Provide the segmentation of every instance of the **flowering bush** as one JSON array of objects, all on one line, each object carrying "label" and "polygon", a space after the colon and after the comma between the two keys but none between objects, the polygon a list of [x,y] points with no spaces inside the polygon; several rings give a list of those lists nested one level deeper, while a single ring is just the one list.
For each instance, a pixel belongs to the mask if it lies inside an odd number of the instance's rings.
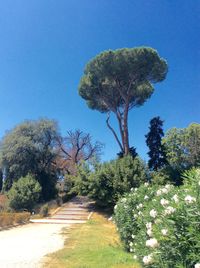
[{"label": "flowering bush", "polygon": [[133,191],[119,201],[115,208],[115,219],[121,238],[124,243],[126,248],[134,254],[134,259],[137,259],[145,266],[157,268],[164,267],[169,268],[173,267],[180,268],[200,267],[200,169],[192,170],[184,174],[184,185],[177,187],[168,184],[161,187],[148,185],[140,187],[137,191]]}]

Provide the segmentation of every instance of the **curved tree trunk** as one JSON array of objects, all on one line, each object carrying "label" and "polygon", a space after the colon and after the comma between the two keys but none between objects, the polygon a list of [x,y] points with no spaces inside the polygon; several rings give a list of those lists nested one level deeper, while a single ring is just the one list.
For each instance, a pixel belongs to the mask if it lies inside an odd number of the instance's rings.
[{"label": "curved tree trunk", "polygon": [[123,126],[123,136],[124,142],[123,140],[124,148],[124,154],[127,155],[129,154],[129,140],[128,125],[128,104],[126,104],[125,107],[124,111]]}]

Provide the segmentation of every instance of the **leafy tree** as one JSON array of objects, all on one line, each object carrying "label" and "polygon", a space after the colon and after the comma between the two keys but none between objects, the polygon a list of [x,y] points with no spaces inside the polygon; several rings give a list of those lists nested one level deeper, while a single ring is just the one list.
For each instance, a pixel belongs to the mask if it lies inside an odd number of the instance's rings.
[{"label": "leafy tree", "polygon": [[148,151],[149,158],[148,165],[150,169],[155,171],[163,167],[166,163],[166,158],[164,150],[164,147],[161,141],[164,134],[162,127],[163,125],[163,121],[159,118],[161,117],[154,117],[150,122],[149,132],[146,136],[145,134],[146,139],[146,143],[149,148],[149,153]]},{"label": "leafy tree", "polygon": [[37,178],[40,183],[42,187],[42,197],[46,200],[50,198],[50,193],[56,192],[51,188],[55,188],[55,184],[57,177],[57,170],[54,161],[57,155],[56,147],[56,143],[59,135],[57,125],[55,121],[44,119],[36,121],[27,121],[15,127],[14,129],[7,133],[3,139],[1,146],[1,164],[5,171],[6,178],[4,185],[5,190],[9,190],[15,180],[16,181],[21,177],[25,177],[28,173],[32,174]]},{"label": "leafy tree", "polygon": [[22,209],[26,209],[31,210],[38,201],[41,193],[41,188],[40,184],[36,181],[32,175],[29,174],[25,177],[20,178],[17,182],[14,182],[12,188],[8,191],[9,205],[10,207],[16,210]]},{"label": "leafy tree", "polygon": [[162,141],[166,149],[167,162],[168,161],[170,165],[170,166],[176,169],[181,171],[192,167],[199,166],[200,164],[200,124],[194,123],[193,123],[186,128],[179,129],[177,128],[173,128],[168,131]]},{"label": "leafy tree", "polygon": [[[125,155],[129,154],[129,143],[128,116],[129,112],[132,108],[141,106],[149,98],[150,98],[154,90],[153,84],[161,81],[165,79],[167,72],[167,64],[164,59],[160,58],[156,50],[146,47],[139,47],[137,48],[126,48],[115,50],[111,50],[103,52],[98,55],[87,64],[79,86],[79,93],[81,97],[87,101],[89,108],[97,110],[103,113],[107,113],[107,118],[106,122],[108,127],[112,132],[121,150]],[[116,116],[119,125],[120,139],[117,133],[111,125],[109,121],[111,112]]]},{"label": "leafy tree", "polygon": [[112,209],[117,200],[132,188],[138,187],[147,180],[146,169],[144,164],[138,156],[133,159],[129,154],[128,156],[102,164],[96,164],[94,171],[91,171],[89,167],[84,164],[79,170],[77,177],[75,181],[75,190],[81,194],[88,195],[95,200],[101,206],[105,207],[109,207]]},{"label": "leafy tree", "polygon": [[68,131],[66,136],[62,138],[59,139],[59,155],[57,159],[58,164],[67,174],[74,175],[76,174],[77,167],[80,163],[84,161],[85,162],[90,161],[94,158],[97,159],[100,157],[101,151],[103,145],[99,142],[93,142],[92,139],[91,135],[89,133],[85,133],[80,130],[77,130],[73,131]]}]

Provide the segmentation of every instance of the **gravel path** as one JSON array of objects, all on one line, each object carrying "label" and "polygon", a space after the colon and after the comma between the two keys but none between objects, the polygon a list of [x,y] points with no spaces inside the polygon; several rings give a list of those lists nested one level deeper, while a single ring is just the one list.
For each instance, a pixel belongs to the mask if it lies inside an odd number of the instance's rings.
[{"label": "gravel path", "polygon": [[62,235],[62,229],[70,226],[75,223],[78,224],[84,223],[90,216],[92,212],[91,203],[86,197],[75,197],[69,202],[62,206],[53,216],[46,219],[34,220],[32,221],[36,223],[31,223],[26,225],[17,227],[12,229],[0,232],[0,268],[38,268],[42,267],[41,262],[44,256],[50,253],[58,250],[63,248],[65,239]]},{"label": "gravel path", "polygon": [[62,228],[70,225],[63,224],[35,224],[31,223],[26,225],[17,227],[12,229],[0,232],[0,268],[37,268],[41,267],[40,262],[43,256],[49,253],[56,251],[60,249],[64,246],[64,239],[61,234],[62,232]]}]

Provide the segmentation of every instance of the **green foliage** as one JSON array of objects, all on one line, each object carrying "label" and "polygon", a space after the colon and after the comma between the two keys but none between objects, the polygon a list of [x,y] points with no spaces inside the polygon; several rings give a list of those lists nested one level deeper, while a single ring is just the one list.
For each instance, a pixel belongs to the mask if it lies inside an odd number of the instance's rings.
[{"label": "green foliage", "polygon": [[103,113],[108,113],[113,112],[118,119],[121,137],[121,142],[114,130],[109,124],[109,114],[107,120],[107,125],[114,135],[122,151],[126,156],[129,152],[128,127],[128,112],[131,108],[143,105],[146,100],[151,97],[154,90],[153,84],[161,81],[165,79],[168,70],[166,61],[164,59],[160,58],[156,50],[148,47],[139,47],[135,48],[127,48],[105,51],[98,55],[87,64],[79,86],[79,93],[81,97],[85,99],[90,109],[95,109]]},{"label": "green foliage", "polygon": [[115,220],[121,237],[124,243],[126,248],[134,254],[134,258],[139,260],[142,264],[152,268],[158,268],[162,267],[169,268],[173,267],[178,268],[183,267],[192,268],[199,262],[200,242],[200,216],[199,212],[200,208],[200,169],[194,169],[184,174],[184,184],[178,187],[168,184],[162,187],[154,185],[143,185],[139,189],[128,194],[118,202],[115,208]]},{"label": "green foliage", "polygon": [[40,184],[36,181],[32,175],[29,174],[25,177],[20,178],[17,182],[14,182],[12,188],[8,191],[9,205],[10,207],[15,210],[23,209],[27,209],[30,211],[38,201],[40,197],[41,193],[41,188]]},{"label": "green foliage", "polygon": [[77,178],[75,182],[75,187],[76,191],[82,194],[88,195],[96,201],[98,205],[112,208],[116,202],[123,194],[127,192],[132,188],[138,187],[140,184],[146,180],[146,175],[144,163],[137,157],[133,159],[130,155],[125,157],[102,164],[97,164],[93,172],[90,171],[89,167],[85,165],[79,170]]},{"label": "green foliage", "polygon": [[58,137],[58,133],[57,126],[56,122],[50,120],[43,119],[36,121],[27,121],[17,126],[12,130],[4,136],[1,146],[1,166],[5,169],[6,179],[4,185],[4,190],[9,190],[15,180],[16,182],[20,177],[24,177],[29,173],[34,174],[39,181],[42,187],[42,196],[44,200],[48,200],[49,198],[53,197],[55,190],[52,188],[55,188],[56,174],[57,171],[55,167],[52,163],[55,159],[57,155],[55,148],[56,141]]},{"label": "green foliage", "polygon": [[181,129],[173,128],[167,132],[164,138],[163,139],[163,143],[166,149],[167,160],[171,166],[171,167],[175,169],[180,170],[188,169],[194,166],[198,166],[200,163],[200,124],[194,123],[183,129]]},{"label": "green foliage", "polygon": [[164,167],[166,168],[162,168],[155,171],[151,171],[150,174],[150,179],[152,183],[152,184],[163,185],[167,183],[171,183],[173,182],[170,175],[170,171],[168,167]]},{"label": "green foliage", "polygon": [[164,147],[161,141],[164,134],[162,127],[163,125],[163,121],[159,118],[161,117],[154,117],[150,122],[149,133],[145,136],[146,138],[146,143],[149,148],[149,153],[148,151],[149,158],[148,165],[151,170],[157,170],[163,167],[166,163],[166,156],[164,151]]},{"label": "green foliage", "polygon": [[40,213],[38,213],[44,217],[48,216],[49,211],[49,207],[48,204],[46,204],[42,206],[40,210]]},{"label": "green foliage", "polygon": [[[80,95],[86,100],[89,107],[93,109],[96,109],[102,112],[107,112],[111,110],[111,107],[116,108],[122,106],[124,103],[123,95],[128,96],[129,94],[130,104],[136,106],[140,106],[151,96],[153,89],[151,82],[153,83],[161,81],[165,78],[167,71],[167,65],[165,60],[161,59],[154,49],[145,47],[140,47],[136,48],[127,48],[115,50],[116,51],[111,50],[103,52],[90,61],[87,65],[80,83],[79,90]],[[121,93],[119,87],[120,87],[122,91]],[[128,91],[129,86],[130,90]]]}]

